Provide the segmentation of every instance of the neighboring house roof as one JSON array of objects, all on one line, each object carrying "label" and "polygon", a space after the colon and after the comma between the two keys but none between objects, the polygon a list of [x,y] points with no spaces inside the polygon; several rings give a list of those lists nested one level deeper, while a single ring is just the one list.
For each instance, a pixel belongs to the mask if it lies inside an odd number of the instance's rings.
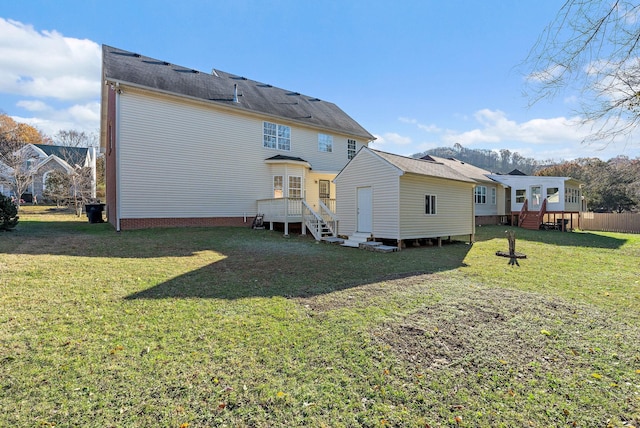
[{"label": "neighboring house roof", "polygon": [[571,177],[559,176],[539,176],[525,175],[513,174],[515,175],[507,174],[502,175],[500,174],[492,174],[490,178],[507,186],[512,187],[514,183],[521,184],[521,183],[528,184],[535,184],[542,181],[545,182],[554,181],[571,182],[580,185],[585,184],[581,181]]},{"label": "neighboring house roof", "polygon": [[431,155],[428,155],[421,158],[423,159],[441,163],[450,167],[469,178],[480,182],[495,183],[487,176],[492,175],[490,171],[480,168],[466,162],[453,158],[444,158]]},{"label": "neighboring house roof", "polygon": [[363,147],[361,150],[368,150],[399,169],[405,173],[411,173],[464,182],[475,183],[475,180],[471,179],[442,163],[428,160],[412,158]]},{"label": "neighboring house roof", "polygon": [[369,140],[375,140],[374,136],[367,131],[335,104],[287,90],[214,69],[211,74],[198,71],[112,47],[103,45],[103,76],[105,80],[155,90],[166,93],[194,98],[208,102],[250,112],[276,117]]},{"label": "neighboring house roof", "polygon": [[44,152],[46,156],[55,156],[71,165],[75,165],[84,166],[87,158],[87,153],[89,149],[85,147],[77,147],[59,146],[40,144],[32,144],[43,152]]},{"label": "neighboring house roof", "polygon": [[515,169],[511,171],[506,175],[519,176],[526,176],[527,174],[517,169]]}]

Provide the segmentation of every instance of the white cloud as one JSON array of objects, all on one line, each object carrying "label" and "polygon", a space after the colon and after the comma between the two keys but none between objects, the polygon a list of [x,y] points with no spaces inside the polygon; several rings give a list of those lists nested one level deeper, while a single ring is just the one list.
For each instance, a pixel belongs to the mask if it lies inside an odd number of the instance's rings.
[{"label": "white cloud", "polygon": [[402,146],[411,144],[413,140],[409,137],[406,137],[394,132],[388,132],[381,135],[375,135],[376,139],[373,144],[377,147],[385,145],[398,145]]},{"label": "white cloud", "polygon": [[435,125],[433,124],[426,125],[421,123],[416,119],[403,117],[399,117],[398,119],[400,122],[415,125],[420,129],[427,132],[432,133],[438,133],[443,132],[443,130]]},{"label": "white cloud", "polygon": [[451,145],[457,143],[468,146],[491,143],[492,147],[487,148],[500,148],[501,144],[508,142],[514,142],[530,144],[544,144],[581,141],[589,134],[588,130],[579,126],[579,120],[561,117],[546,119],[534,119],[520,123],[509,119],[505,113],[499,110],[484,109],[475,113],[474,117],[481,127],[473,130],[462,132],[451,132],[443,136],[443,141]]},{"label": "white cloud", "polygon": [[391,131],[382,134],[374,147],[385,146],[385,150],[407,155],[418,153],[437,147],[451,147],[457,143],[465,147],[492,150],[507,149],[538,160],[569,160],[581,157],[597,157],[608,159],[623,154],[634,157],[639,155],[637,146],[618,144],[584,144],[584,139],[592,133],[594,129],[581,124],[580,118],[555,117],[551,118],[536,118],[520,122],[510,119],[506,113],[500,110],[482,109],[473,114],[474,123],[459,121],[458,126],[467,126],[468,130],[454,130],[432,125],[438,132],[431,134],[426,141],[422,139],[420,121],[416,119],[400,118],[400,122],[415,125],[417,134],[400,137],[397,133]]},{"label": "white cloud", "polygon": [[22,100],[17,103],[18,106],[30,111],[36,112],[39,111],[46,111],[52,108],[42,101],[36,100]]},{"label": "white cloud", "polygon": [[81,105],[73,105],[67,108],[56,110],[50,109],[46,111],[40,111],[38,116],[30,117],[25,117],[11,116],[16,122],[26,123],[37,128],[51,137],[61,130],[68,130],[72,129],[89,133],[97,132],[99,128],[100,106],[99,102],[92,102]]},{"label": "white cloud", "polygon": [[37,31],[31,26],[16,21],[0,18],[0,91],[4,93],[40,98],[53,98],[59,100],[83,100],[98,99],[100,88],[100,64],[101,50],[98,44],[90,40],[65,37],[56,31]]},{"label": "white cloud", "polygon": [[16,95],[24,99],[10,102],[29,113],[11,114],[15,121],[26,123],[36,127],[46,134],[52,136],[61,130],[73,129],[88,132],[96,132],[99,126],[99,113],[101,49],[97,43],[89,40],[66,37],[56,31],[37,31],[31,26],[17,21],[0,18],[0,99],[0,104],[5,103],[5,108],[9,107],[9,100]]}]

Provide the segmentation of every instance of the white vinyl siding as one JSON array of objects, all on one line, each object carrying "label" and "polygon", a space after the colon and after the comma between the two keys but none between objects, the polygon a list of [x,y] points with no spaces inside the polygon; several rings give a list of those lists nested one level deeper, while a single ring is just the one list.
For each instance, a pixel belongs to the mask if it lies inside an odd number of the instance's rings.
[{"label": "white vinyl siding", "polygon": [[[193,103],[181,102],[124,91],[120,98],[118,162],[120,178],[119,182],[120,218],[238,217],[255,214],[257,200],[272,195],[272,177],[264,161],[269,150],[245,150],[249,141],[262,141],[262,120],[250,119],[230,113],[218,111]],[[195,122],[199,126],[184,126]]]},{"label": "white vinyl siding", "polygon": [[[412,174],[406,174],[400,178],[401,185],[400,200],[400,215],[401,239],[408,239],[468,235],[474,233],[473,200],[473,186],[469,183]],[[425,197],[427,195],[437,195],[437,215],[425,215]]]},{"label": "white vinyl siding", "polygon": [[376,237],[382,238],[397,239],[400,233],[398,220],[399,202],[399,182],[398,177],[399,171],[394,167],[368,152],[361,152],[340,175],[336,180],[336,198],[338,202],[337,211],[339,219],[339,234],[351,235],[356,231],[357,223],[357,187],[367,186],[372,188],[373,207],[372,216],[372,228]]},{"label": "white vinyl siding", "polygon": [[[240,217],[254,215],[257,208],[257,200],[272,198],[274,194],[273,175],[283,175],[285,187],[289,174],[302,177],[302,191],[307,190],[307,168],[300,166],[283,168],[281,173],[264,161],[279,152],[263,146],[265,118],[232,111],[205,103],[177,98],[125,87],[119,96],[116,158],[118,178],[117,200],[118,218]],[[285,123],[290,128],[291,150],[286,155],[303,158],[316,171],[332,179],[347,164],[344,154],[347,149],[348,136],[333,134],[333,153],[318,153],[318,130]],[[366,141],[357,141],[358,147],[366,145]]]}]

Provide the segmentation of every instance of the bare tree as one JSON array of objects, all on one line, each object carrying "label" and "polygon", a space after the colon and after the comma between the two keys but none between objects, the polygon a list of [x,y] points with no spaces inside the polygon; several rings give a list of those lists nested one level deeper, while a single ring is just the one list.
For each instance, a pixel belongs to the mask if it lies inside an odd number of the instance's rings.
[{"label": "bare tree", "polygon": [[69,130],[61,130],[56,133],[53,138],[56,143],[61,146],[72,147],[96,147],[98,144],[98,133],[87,133],[83,131],[79,131],[72,129]]},{"label": "bare tree", "polygon": [[525,61],[528,77],[525,92],[533,103],[545,98],[549,99],[566,92],[575,91],[579,94],[580,106],[577,112],[583,119],[581,123],[591,125],[591,134],[585,140],[611,142],[619,137],[627,137],[640,123],[640,24],[640,5],[634,0],[566,0],[553,20],[545,29]]},{"label": "bare tree", "polygon": [[0,114],[0,183],[8,186],[11,190],[15,197],[19,208],[22,195],[28,190],[32,180],[35,164],[36,163],[32,152],[28,150],[27,144],[32,143],[37,144],[43,142],[43,136],[41,132],[27,124],[17,123],[8,116],[4,114]]}]

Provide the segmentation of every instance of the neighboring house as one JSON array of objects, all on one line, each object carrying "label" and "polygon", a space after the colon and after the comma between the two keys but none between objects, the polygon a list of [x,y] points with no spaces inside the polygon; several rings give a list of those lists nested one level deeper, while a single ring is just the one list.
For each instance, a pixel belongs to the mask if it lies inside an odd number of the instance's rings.
[{"label": "neighboring house", "polygon": [[400,247],[405,240],[436,239],[467,235],[472,242],[475,231],[473,196],[475,181],[439,162],[405,157],[363,147],[334,180],[336,185],[337,211],[339,222],[339,234],[349,236],[351,240],[390,240]]},{"label": "neighboring house", "polygon": [[[56,170],[61,170],[70,175],[81,168],[91,168],[92,177],[91,184],[91,195],[95,198],[96,186],[96,148],[58,146],[41,144],[27,144],[20,149],[21,153],[20,157],[27,163],[23,166],[31,175],[31,182],[27,190],[22,196],[27,202],[31,202],[34,195],[42,201],[46,185],[46,180],[49,174]],[[11,186],[7,183],[11,180],[10,176],[12,169],[5,165],[0,171],[5,171],[7,176],[2,180],[6,182],[0,185],[0,192],[6,196],[12,195]]]},{"label": "neighboring house", "polygon": [[584,211],[581,182],[569,177],[532,176],[525,175],[519,171],[515,170],[505,175],[491,174],[490,178],[508,187],[507,198],[510,202],[511,218],[511,224],[531,229],[535,229],[553,227],[562,229],[579,227],[579,212]]},{"label": "neighboring house", "polygon": [[303,232],[308,227],[317,238],[321,228],[335,227],[335,186],[331,181],[360,148],[368,145],[375,138],[333,103],[214,69],[209,74],[108,46],[103,46],[103,83],[101,102],[101,149],[106,155],[106,204],[108,221],[118,230],[166,226],[250,225],[257,214],[262,214],[266,223],[283,223],[286,235],[290,224],[299,224]]},{"label": "neighboring house", "polygon": [[491,172],[454,158],[444,158],[431,155],[426,155],[422,159],[443,163],[467,177],[477,182],[473,197],[475,205],[475,213],[476,225],[501,224],[506,224],[511,213],[511,208],[505,185],[497,181],[490,178]]}]

